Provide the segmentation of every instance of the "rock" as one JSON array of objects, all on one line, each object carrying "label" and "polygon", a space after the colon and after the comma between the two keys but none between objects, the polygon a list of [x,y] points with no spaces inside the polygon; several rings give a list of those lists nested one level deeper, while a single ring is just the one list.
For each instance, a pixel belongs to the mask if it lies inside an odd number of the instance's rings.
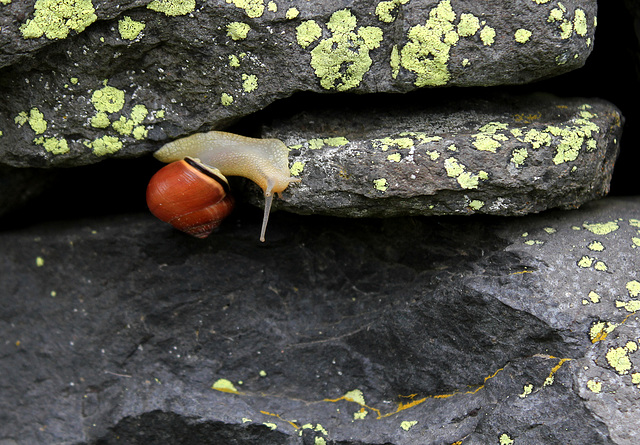
[{"label": "rock", "polygon": [[220,128],[297,91],[336,92],[404,92],[431,86],[484,86],[526,83],[558,75],[582,67],[592,49],[596,22],[596,0],[568,0],[561,3],[525,0],[492,3],[452,1],[408,2],[404,0],[365,2],[345,9],[340,2],[318,3],[299,1],[282,4],[260,0],[203,2],[192,0],[139,0],[113,3],[105,0],[79,0],[71,4],[41,1],[0,2],[0,63],[3,68],[0,83],[0,162],[23,167],[74,166],[97,162],[107,157],[133,157],[156,150],[159,142],[211,128]]},{"label": "rock", "polygon": [[[303,180],[284,191],[278,206],[291,212],[356,217],[369,216],[432,215],[483,213],[501,215],[521,215],[556,207],[574,208],[588,201],[604,196],[608,191],[622,129],[623,118],[615,106],[601,99],[563,98],[539,94],[485,98],[452,96],[449,101],[435,101],[434,105],[414,105],[421,102],[414,97],[408,106],[404,99],[373,108],[368,104],[343,108],[332,106],[320,111],[292,110],[286,118],[276,120],[261,136],[281,138],[292,150],[289,159],[292,173]],[[263,198],[260,193],[253,193],[253,201],[259,204]]]},{"label": "rock", "polygon": [[145,214],[46,224],[0,234],[0,285],[3,310],[0,316],[0,392],[0,440],[20,443],[132,444],[201,442],[378,444],[449,443],[531,443],[638,444],[638,298],[640,294],[640,199],[608,199],[571,211],[556,211],[520,218],[445,218],[343,219],[275,213],[264,244],[258,242],[260,211],[239,212],[206,241],[189,238]]},{"label": "rock", "polygon": [[38,196],[49,186],[53,183],[58,174],[56,171],[30,168],[14,168],[0,164],[0,216],[4,216],[7,213],[23,206],[34,198]]}]

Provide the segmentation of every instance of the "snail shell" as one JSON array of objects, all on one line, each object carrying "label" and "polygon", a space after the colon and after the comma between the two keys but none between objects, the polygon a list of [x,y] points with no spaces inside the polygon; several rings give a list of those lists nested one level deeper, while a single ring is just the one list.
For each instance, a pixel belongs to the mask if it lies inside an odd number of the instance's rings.
[{"label": "snail shell", "polygon": [[226,179],[220,172],[201,163],[194,159],[188,157],[183,160],[170,163],[158,171],[151,179],[147,188],[146,198],[149,209],[159,219],[170,224],[177,229],[199,238],[206,238],[222,221],[233,210],[233,198],[228,194],[229,186]]},{"label": "snail shell", "polygon": [[288,147],[281,141],[277,139],[256,139],[219,131],[212,131],[205,133],[199,133],[167,143],[153,155],[160,161],[169,163],[178,162],[187,157],[196,158],[199,164],[218,172],[223,179],[224,175],[233,176],[241,176],[251,180],[263,189],[265,200],[265,206],[260,241],[264,242],[267,223],[274,194],[284,191],[290,183],[300,181],[300,179],[291,177],[288,165]]}]

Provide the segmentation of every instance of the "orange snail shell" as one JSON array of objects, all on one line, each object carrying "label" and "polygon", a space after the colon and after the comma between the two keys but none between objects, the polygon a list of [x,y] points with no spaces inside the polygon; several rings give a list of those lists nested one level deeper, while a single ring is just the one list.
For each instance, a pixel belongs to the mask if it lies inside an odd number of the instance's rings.
[{"label": "orange snail shell", "polygon": [[151,212],[162,221],[170,223],[175,228],[198,238],[205,238],[210,235],[212,231],[220,225],[223,219],[229,215],[233,208],[233,198],[228,194],[229,188],[225,178],[209,168],[190,158],[170,163],[158,171],[150,180],[146,194],[147,204]]}]

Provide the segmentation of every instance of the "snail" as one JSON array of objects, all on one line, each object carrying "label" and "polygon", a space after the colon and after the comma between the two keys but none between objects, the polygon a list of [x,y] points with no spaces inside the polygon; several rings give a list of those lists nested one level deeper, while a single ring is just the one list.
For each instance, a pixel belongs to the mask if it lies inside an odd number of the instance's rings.
[{"label": "snail", "polygon": [[167,143],[154,154],[157,159],[169,164],[158,171],[152,178],[147,189],[147,203],[152,213],[161,220],[170,223],[176,228],[199,238],[206,238],[232,210],[233,202],[225,175],[246,177],[256,183],[264,192],[265,202],[260,241],[264,242],[266,229],[274,194],[283,192],[290,183],[301,180],[290,176],[288,164],[288,147],[279,139],[256,139],[219,131],[205,133],[199,133]]}]

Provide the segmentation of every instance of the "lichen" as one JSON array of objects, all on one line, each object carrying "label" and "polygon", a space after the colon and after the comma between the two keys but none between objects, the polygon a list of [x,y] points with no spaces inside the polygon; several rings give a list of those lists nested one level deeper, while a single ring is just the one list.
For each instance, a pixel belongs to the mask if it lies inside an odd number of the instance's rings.
[{"label": "lichen", "polygon": [[510,160],[510,162],[514,164],[518,167],[521,167],[524,163],[525,161],[528,157],[528,150],[525,148],[517,148],[512,151],[512,156]]},{"label": "lichen", "polygon": [[586,230],[598,235],[606,235],[610,233],[619,229],[619,224],[615,221],[610,221],[605,223],[594,223],[590,224],[588,223],[584,223],[583,226]]},{"label": "lichen", "polygon": [[401,422],[401,427],[404,431],[408,431],[419,422],[417,421],[405,421]]},{"label": "lichen", "polygon": [[120,111],[124,105],[124,91],[107,85],[105,80],[105,86],[101,89],[95,91],[92,95],[91,101],[95,109],[107,113],[112,113]]},{"label": "lichen", "polygon": [[226,379],[221,378],[217,380],[217,381],[213,383],[212,388],[213,389],[223,392],[235,393],[239,393],[238,392],[236,388],[232,382]]},{"label": "lichen", "polygon": [[289,20],[292,20],[298,17],[299,14],[299,10],[297,8],[293,7],[292,7],[288,9],[285,14],[285,18]]},{"label": "lichen", "polygon": [[92,148],[93,152],[96,156],[103,156],[108,154],[112,154],[120,150],[123,145],[121,141],[117,138],[109,135],[106,135],[102,137],[85,143],[86,147]]},{"label": "lichen", "polygon": [[497,132],[502,131],[507,129],[508,125],[504,123],[496,122],[489,122],[489,123],[480,128],[480,133],[472,135],[475,140],[472,144],[479,150],[495,153],[497,148],[501,146],[501,142],[508,140],[507,136]]},{"label": "lichen", "polygon": [[304,169],[305,164],[304,163],[300,161],[295,161],[290,168],[291,175],[294,176],[299,176],[302,172]]},{"label": "lichen", "polygon": [[384,178],[381,178],[373,180],[374,188],[377,190],[381,191],[385,191],[388,189],[387,180]]},{"label": "lichen", "polygon": [[[332,34],[329,38],[323,39],[311,52],[311,65],[320,80],[320,85],[325,89],[330,90],[345,91],[358,86],[373,62],[368,53],[379,46],[383,36],[382,29],[375,27],[357,27],[357,19],[349,10],[344,9],[334,12],[331,16],[327,25]],[[318,35],[317,31],[308,21],[305,29],[301,36],[301,25],[297,29],[297,39],[299,44],[308,46],[313,40],[308,40],[313,36]]]},{"label": "lichen", "polygon": [[406,4],[410,0],[392,0],[390,1],[381,1],[376,5],[375,13],[380,21],[386,23],[392,23],[397,18],[392,14],[394,10],[400,6]]},{"label": "lichen", "polygon": [[243,90],[248,93],[253,91],[257,89],[258,85],[257,76],[255,75],[242,74],[243,86]]},{"label": "lichen", "polygon": [[59,155],[64,154],[70,151],[68,144],[66,139],[62,138],[50,137],[40,137],[33,140],[38,145],[42,145],[46,151],[55,155]]},{"label": "lichen", "polygon": [[495,41],[496,32],[495,29],[489,26],[484,26],[482,30],[480,32],[480,36],[481,40],[485,46],[491,46]]},{"label": "lichen", "polygon": [[33,19],[28,19],[26,23],[20,26],[20,30],[24,38],[38,38],[44,35],[47,39],[63,39],[67,37],[71,29],[79,33],[98,19],[97,18],[94,7],[91,0],[37,0],[34,6],[34,15]]},{"label": "lichen", "polygon": [[118,28],[121,38],[127,40],[135,40],[146,26],[144,23],[132,20],[130,16],[126,16],[118,22]]},{"label": "lichen", "polygon": [[222,105],[227,106],[231,105],[232,104],[234,100],[233,96],[227,93],[223,93],[221,94],[221,98],[220,100]]},{"label": "lichen", "polygon": [[227,31],[227,35],[233,39],[234,41],[246,39],[249,31],[250,31],[250,27],[248,24],[240,22],[232,22],[227,25],[226,29]]},{"label": "lichen", "polygon": [[196,4],[195,0],[154,0],[146,6],[148,7],[146,8],[163,13],[168,16],[179,16],[188,14],[194,11]]},{"label": "lichen", "polygon": [[265,8],[263,0],[226,0],[226,3],[230,4],[233,3],[237,7],[244,10],[248,17],[253,18],[257,18],[262,16]]},{"label": "lichen", "polygon": [[519,43],[523,44],[529,41],[530,38],[532,34],[532,32],[528,30],[524,29],[521,28],[516,31],[514,35],[514,39]]},{"label": "lichen", "polygon": [[478,188],[479,182],[481,180],[486,180],[488,176],[487,172],[481,171],[476,174],[465,171],[467,168],[452,156],[444,161],[444,166],[448,176],[456,179],[460,186],[464,189],[474,189]]},{"label": "lichen", "polygon": [[313,20],[309,20],[301,23],[296,29],[296,38],[298,43],[301,47],[306,49],[309,45],[319,38],[322,34],[322,30],[318,24]]}]

